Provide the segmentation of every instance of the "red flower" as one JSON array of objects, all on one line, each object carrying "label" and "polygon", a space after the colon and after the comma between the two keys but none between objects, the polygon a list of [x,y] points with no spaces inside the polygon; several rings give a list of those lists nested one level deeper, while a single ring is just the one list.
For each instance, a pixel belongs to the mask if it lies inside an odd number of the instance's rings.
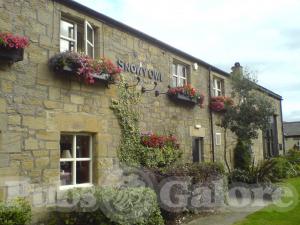
[{"label": "red flower", "polygon": [[147,134],[142,134],[141,139],[141,144],[147,147],[154,148],[162,148],[165,146],[172,146],[175,148],[179,148],[179,145],[175,136],[171,135],[167,136],[154,134],[153,133],[149,133]]},{"label": "red flower", "polygon": [[211,109],[212,110],[216,112],[220,112],[225,110],[225,105],[232,106],[234,105],[234,102],[232,98],[225,96],[214,96],[216,97],[211,97],[210,107]]},{"label": "red flower", "polygon": [[169,88],[168,93],[169,95],[173,95],[182,94],[192,99],[194,99],[198,102],[200,107],[203,107],[204,99],[204,94],[198,92],[195,88],[190,85],[192,84],[187,84],[180,87],[177,87]]},{"label": "red flower", "polygon": [[0,47],[2,44],[2,46],[10,48],[17,48],[15,49],[21,48],[25,48],[29,46],[29,39],[26,37],[15,35],[14,35],[10,33],[0,33]]}]

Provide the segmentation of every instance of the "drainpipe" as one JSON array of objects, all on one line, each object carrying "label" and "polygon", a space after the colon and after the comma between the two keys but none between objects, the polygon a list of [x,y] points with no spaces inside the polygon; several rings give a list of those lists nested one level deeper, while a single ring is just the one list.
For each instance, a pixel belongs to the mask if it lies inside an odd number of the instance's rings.
[{"label": "drainpipe", "polygon": [[282,98],[280,101],[280,110],[281,122],[282,136],[282,144],[283,152],[284,156],[286,154],[285,149],[285,139],[284,132],[283,123],[283,119],[282,104]]},{"label": "drainpipe", "polygon": [[[215,161],[215,148],[214,131],[214,127],[212,111],[209,106],[210,122],[211,132],[211,136],[212,152],[212,159],[214,163]],[[209,91],[208,98],[209,96],[208,102],[209,102],[212,96],[211,95],[211,67],[207,68],[209,69],[209,83],[208,88],[209,86]]]}]

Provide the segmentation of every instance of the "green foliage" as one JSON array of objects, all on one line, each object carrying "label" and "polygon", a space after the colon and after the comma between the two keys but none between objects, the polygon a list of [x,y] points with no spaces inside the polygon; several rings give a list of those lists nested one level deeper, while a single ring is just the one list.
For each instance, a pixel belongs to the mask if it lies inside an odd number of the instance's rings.
[{"label": "green foliage", "polygon": [[239,139],[236,146],[234,150],[234,167],[237,169],[245,170],[250,167],[251,161],[251,155],[250,151],[249,144],[244,141],[242,141]]},{"label": "green foliage", "polygon": [[[164,223],[157,201],[155,192],[148,188],[139,187],[141,188],[127,188],[123,189],[107,188],[101,188],[94,190],[85,190],[79,189],[70,191],[67,198],[69,203],[76,202],[75,206],[71,208],[72,210],[63,209],[61,208],[53,213],[52,220],[49,225],[82,225],[86,224],[91,225],[163,225]],[[91,198],[92,196],[96,204],[92,204],[88,207],[89,202],[93,202]]]},{"label": "green foliage", "polygon": [[258,130],[265,130],[269,123],[269,119],[274,113],[274,108],[270,101],[266,97],[259,93],[255,91],[257,88],[256,80],[252,77],[251,78],[251,73],[247,72],[244,73],[238,72],[232,74],[232,97],[238,101],[235,105],[230,107],[226,107],[226,111],[223,116],[221,126],[226,129],[230,129],[240,140],[249,142],[253,139],[258,138]]},{"label": "green foliage", "polygon": [[179,149],[175,148],[172,146],[165,146],[162,148],[153,148],[145,147],[143,152],[141,156],[141,165],[150,168],[161,168],[165,167],[174,163],[181,157],[182,153],[183,152]]},{"label": "green foliage", "polygon": [[133,89],[127,88],[125,83],[122,79],[119,86],[119,99],[112,101],[111,109],[113,110],[119,121],[121,127],[122,133],[122,137],[119,150],[119,155],[120,161],[128,165],[133,166],[140,166],[140,165],[151,168],[160,167],[164,167],[173,163],[182,155],[182,152],[173,145],[166,145],[162,148],[155,148],[147,147],[141,144],[141,134],[139,128],[139,114],[136,108],[137,105],[140,101],[140,94]]},{"label": "green foliage", "polygon": [[126,84],[122,79],[119,85],[119,100],[112,100],[111,108],[114,112],[118,119],[121,127],[122,135],[122,139],[120,144],[119,155],[120,161],[125,163],[129,165],[137,166],[139,165],[141,155],[137,153],[142,152],[145,147],[140,144],[140,131],[138,125],[138,121],[139,115],[135,107],[140,100],[140,94],[130,88],[126,88]]},{"label": "green foliage", "polygon": [[1,202],[0,205],[0,224],[3,225],[24,225],[28,224],[31,220],[31,207],[29,203],[25,200],[20,198],[17,199],[8,203]]},{"label": "green foliage", "polygon": [[261,162],[256,165],[253,165],[248,168],[244,170],[238,169],[233,170],[229,175],[228,178],[229,178],[229,182],[242,182],[250,184],[261,183],[268,183],[273,181],[277,181],[276,177],[274,176],[273,171],[277,163],[273,160],[266,160]]},{"label": "green foliage", "polygon": [[287,152],[286,157],[286,158],[290,163],[295,164],[300,164],[300,151],[295,149],[291,149]]},{"label": "green foliage", "polygon": [[279,180],[287,178],[294,177],[298,175],[298,173],[294,165],[288,161],[285,157],[278,157],[271,160],[275,162],[275,165],[272,171],[274,177]]}]

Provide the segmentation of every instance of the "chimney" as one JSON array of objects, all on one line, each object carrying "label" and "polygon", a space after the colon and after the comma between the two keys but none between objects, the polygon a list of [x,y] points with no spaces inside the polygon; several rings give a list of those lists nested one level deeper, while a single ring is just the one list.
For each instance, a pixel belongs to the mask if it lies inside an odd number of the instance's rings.
[{"label": "chimney", "polygon": [[239,62],[236,62],[232,68],[230,69],[232,70],[231,74],[238,74],[242,75],[243,73],[243,68],[240,64]]}]

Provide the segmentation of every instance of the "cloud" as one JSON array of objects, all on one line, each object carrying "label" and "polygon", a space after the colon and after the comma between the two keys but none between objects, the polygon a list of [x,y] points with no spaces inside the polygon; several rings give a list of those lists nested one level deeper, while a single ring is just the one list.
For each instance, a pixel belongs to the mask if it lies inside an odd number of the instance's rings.
[{"label": "cloud", "polygon": [[187,52],[228,72],[235,61],[239,61],[242,65],[247,66],[252,70],[257,71],[259,83],[284,97],[283,105],[284,119],[289,121],[299,117],[300,113],[300,104],[297,98],[300,94],[298,90],[300,71],[299,57],[300,59],[300,48],[300,16],[299,12],[300,0],[247,0],[243,1],[237,0],[191,0],[187,1],[177,0],[170,1],[152,0],[124,0],[77,0],[80,2],[98,11],[144,32],[175,47]]}]

